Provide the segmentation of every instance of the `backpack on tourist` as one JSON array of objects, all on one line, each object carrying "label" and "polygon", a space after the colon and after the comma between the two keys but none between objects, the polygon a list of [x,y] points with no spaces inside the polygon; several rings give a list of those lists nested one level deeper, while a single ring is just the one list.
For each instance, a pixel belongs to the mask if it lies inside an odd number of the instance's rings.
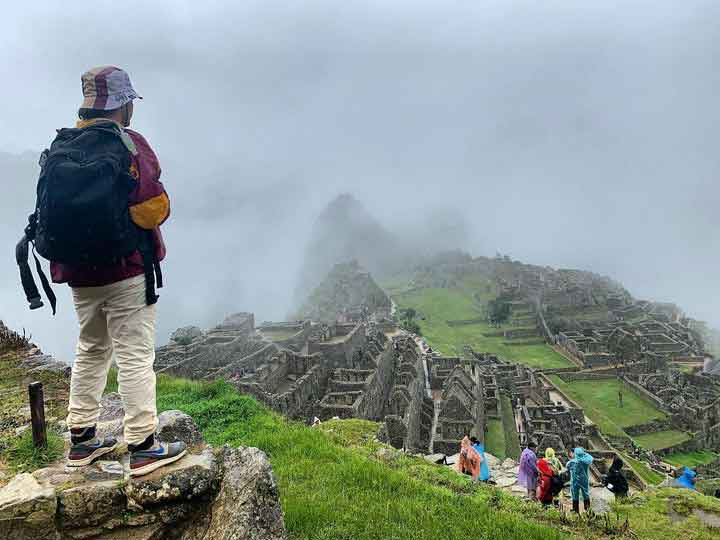
[{"label": "backpack on tourist", "polygon": [[[149,231],[144,231],[132,222],[129,210],[129,197],[136,184],[130,172],[132,142],[120,127],[112,122],[103,122],[84,128],[70,128],[60,129],[50,147],[42,153],[40,161],[41,170],[37,186],[37,198],[35,212],[29,217],[29,224],[16,252],[24,289],[32,310],[42,305],[27,264],[27,242],[34,242],[33,255],[35,250],[46,259],[63,264],[81,266],[100,266],[113,264],[139,250],[150,273],[157,264],[154,255],[154,247]],[[55,297],[36,257],[36,267],[44,289],[55,314]]]},{"label": "backpack on tourist", "polygon": [[554,475],[551,479],[551,483],[550,492],[553,497],[558,495],[562,490],[566,482],[563,479],[563,473],[558,475]]}]

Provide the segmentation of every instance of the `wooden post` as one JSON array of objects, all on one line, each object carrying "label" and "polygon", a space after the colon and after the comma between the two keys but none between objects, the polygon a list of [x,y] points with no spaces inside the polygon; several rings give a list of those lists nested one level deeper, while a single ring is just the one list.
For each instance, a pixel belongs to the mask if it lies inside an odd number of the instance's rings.
[{"label": "wooden post", "polygon": [[43,448],[47,446],[46,426],[45,419],[44,404],[43,387],[41,382],[33,382],[28,386],[31,415],[33,441],[35,448]]}]

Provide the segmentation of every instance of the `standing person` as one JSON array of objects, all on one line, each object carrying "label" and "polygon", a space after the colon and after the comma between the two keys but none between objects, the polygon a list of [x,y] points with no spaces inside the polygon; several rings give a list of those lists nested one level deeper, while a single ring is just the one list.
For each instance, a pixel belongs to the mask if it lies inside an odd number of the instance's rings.
[{"label": "standing person", "polygon": [[480,441],[474,436],[470,438],[473,447],[479,455],[480,461],[480,470],[479,481],[487,482],[490,478],[490,472],[488,464],[485,456],[484,449],[484,444],[479,442]]},{"label": "standing person", "polygon": [[[161,169],[155,153],[142,135],[129,129],[137,95],[126,72],[114,66],[100,66],[87,71],[81,78],[84,99],[78,112],[79,120],[75,128],[60,130],[50,149],[46,151],[38,188],[56,199],[46,209],[38,196],[36,241],[39,252],[50,259],[52,281],[70,285],[80,327],[75,360],[72,371],[67,422],[71,432],[71,445],[67,462],[70,467],[87,465],[118,447],[113,437],[100,438],[95,434],[100,402],[113,354],[118,367],[118,388],[124,404],[124,437],[130,453],[130,475],[140,476],[178,459],[187,451],[184,443],[161,443],[154,437],[157,421],[154,363],[156,305],[155,284],[163,286],[158,262],[165,257],[165,248],[159,228],[169,215],[169,199],[160,180]],[[55,212],[54,221],[44,218],[43,212]],[[74,196],[63,214],[57,210]],[[83,155],[83,162],[74,161],[73,155]]]},{"label": "standing person", "polygon": [[550,489],[552,497],[552,503],[557,505],[565,482],[563,476],[564,468],[560,459],[556,457],[556,454],[553,448],[546,448],[545,453],[545,460],[553,471],[553,474],[550,479],[551,487]]},{"label": "standing person", "polygon": [[548,447],[545,451],[545,459],[550,466],[553,470],[556,475],[560,474],[563,470],[563,466],[560,460],[556,456],[556,454],[553,448]]},{"label": "standing person", "polygon": [[603,484],[618,497],[626,497],[628,493],[629,489],[628,483],[626,478],[622,471],[624,463],[621,458],[616,456],[613,461],[607,475],[603,476]]},{"label": "standing person", "polygon": [[553,478],[556,473],[545,458],[542,458],[537,461],[537,467],[539,475],[538,479],[537,498],[544,505],[549,505],[553,503],[554,496],[553,491]]},{"label": "standing person", "polygon": [[477,481],[480,474],[480,456],[472,446],[470,439],[466,435],[462,440],[459,458],[455,468],[462,474],[470,476],[473,481]]},{"label": "standing person", "polygon": [[696,479],[697,473],[692,469],[687,467],[683,467],[681,475],[676,479],[675,484],[676,487],[686,488],[688,489],[695,490]]},{"label": "standing person", "polygon": [[531,440],[521,454],[518,475],[518,484],[526,488],[527,494],[530,499],[535,500],[536,498],[537,477],[538,473],[537,466],[537,458],[535,451],[537,444]]},{"label": "standing person", "polygon": [[590,507],[589,472],[589,467],[593,460],[592,456],[581,447],[577,447],[570,454],[571,459],[567,462],[567,468],[570,472],[571,478],[571,494],[573,511],[579,514],[579,499],[581,493],[584,503],[584,509],[587,513]]}]

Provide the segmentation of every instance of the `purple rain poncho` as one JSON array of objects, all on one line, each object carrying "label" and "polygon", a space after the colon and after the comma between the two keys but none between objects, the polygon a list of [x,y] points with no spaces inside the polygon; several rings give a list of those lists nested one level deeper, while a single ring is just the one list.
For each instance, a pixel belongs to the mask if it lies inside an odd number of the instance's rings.
[{"label": "purple rain poncho", "polygon": [[537,456],[531,449],[527,448],[521,453],[518,475],[518,484],[529,490],[533,490],[536,488],[537,476]]}]

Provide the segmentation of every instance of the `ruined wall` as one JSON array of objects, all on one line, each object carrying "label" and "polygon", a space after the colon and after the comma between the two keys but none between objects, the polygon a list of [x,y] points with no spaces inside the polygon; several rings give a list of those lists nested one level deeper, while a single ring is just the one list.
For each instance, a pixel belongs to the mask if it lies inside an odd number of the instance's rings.
[{"label": "ruined wall", "polygon": [[358,413],[360,417],[378,421],[382,419],[384,414],[390,391],[394,383],[394,375],[395,359],[392,344],[389,340],[385,348],[378,357],[377,362],[378,367],[365,390],[362,401],[359,405]]},{"label": "ruined wall", "polygon": [[[308,342],[308,354],[322,353],[327,369],[344,368],[354,368],[353,355],[355,351],[364,349],[366,342],[366,337],[363,325],[356,325],[346,334],[336,334],[327,341]],[[342,332],[343,328],[338,324],[338,331]]]},{"label": "ruined wall", "polygon": [[419,357],[416,364],[418,376],[414,378],[408,387],[408,391],[410,398],[410,402],[406,413],[407,435],[405,443],[406,449],[415,452],[425,452],[428,448],[430,437],[430,430],[432,425],[434,413],[434,406],[431,399],[425,394],[424,373],[422,365],[422,357]]}]

